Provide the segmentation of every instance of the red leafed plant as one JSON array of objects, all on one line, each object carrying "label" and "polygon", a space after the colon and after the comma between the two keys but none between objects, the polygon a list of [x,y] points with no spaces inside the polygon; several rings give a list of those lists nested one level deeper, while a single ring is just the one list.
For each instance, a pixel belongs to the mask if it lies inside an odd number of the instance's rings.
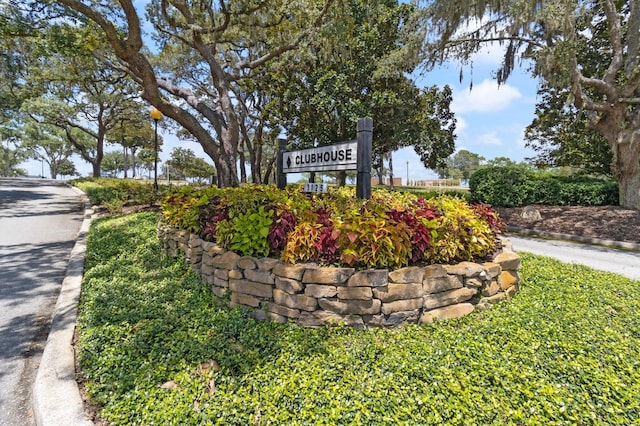
[{"label": "red leafed plant", "polygon": [[325,208],[321,208],[315,212],[317,215],[317,223],[321,226],[319,230],[319,236],[314,245],[318,252],[319,260],[324,263],[329,264],[336,262],[338,260],[340,255],[338,251],[337,240],[340,234],[340,231],[334,227],[334,223],[330,218],[330,213]]},{"label": "red leafed plant", "polygon": [[221,197],[217,195],[211,198],[208,205],[201,207],[200,214],[200,236],[208,241],[216,241],[216,232],[218,223],[228,219],[228,208],[221,206]]},{"label": "red leafed plant", "polygon": [[291,211],[278,209],[274,209],[275,213],[274,219],[269,231],[267,238],[272,254],[279,255],[286,246],[288,235],[296,227],[296,215]]},{"label": "red leafed plant", "polygon": [[503,220],[499,217],[498,213],[489,205],[479,203],[481,204],[474,204],[471,206],[477,215],[482,219],[487,222],[492,232],[497,235],[505,231],[506,229],[506,225]]}]

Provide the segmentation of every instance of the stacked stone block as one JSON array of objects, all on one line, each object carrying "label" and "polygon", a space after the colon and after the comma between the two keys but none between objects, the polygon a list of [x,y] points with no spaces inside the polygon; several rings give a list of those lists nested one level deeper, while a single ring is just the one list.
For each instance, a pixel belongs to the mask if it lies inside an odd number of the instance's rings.
[{"label": "stacked stone block", "polygon": [[174,257],[182,255],[187,263],[210,285],[214,294],[219,297],[230,296],[231,306],[243,306],[249,308],[256,319],[268,319],[280,322],[294,321],[302,326],[311,327],[342,323],[355,327],[392,327],[404,324],[426,323],[460,317],[476,310],[484,310],[499,302],[513,297],[518,292],[520,259],[505,242],[502,251],[495,256],[491,262],[482,263],[464,262],[454,265],[411,266],[391,271],[384,269],[358,270],[346,267],[324,267],[313,263],[299,264],[286,264],[276,259],[241,256],[183,231],[159,223],[158,234],[165,254]]}]

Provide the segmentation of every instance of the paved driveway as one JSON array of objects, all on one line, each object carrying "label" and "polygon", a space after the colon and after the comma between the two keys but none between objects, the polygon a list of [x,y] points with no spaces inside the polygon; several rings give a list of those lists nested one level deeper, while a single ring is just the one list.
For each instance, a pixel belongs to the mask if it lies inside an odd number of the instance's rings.
[{"label": "paved driveway", "polygon": [[0,426],[34,425],[31,404],[31,390],[39,362],[48,333],[52,314],[65,273],[69,256],[83,218],[83,203],[77,192],[59,182],[37,179],[0,179]]},{"label": "paved driveway", "polygon": [[588,266],[600,270],[616,273],[640,281],[640,252],[627,251],[562,241],[540,239],[508,235],[508,239],[512,242],[514,250],[530,252],[555,258],[566,263],[574,263]]}]

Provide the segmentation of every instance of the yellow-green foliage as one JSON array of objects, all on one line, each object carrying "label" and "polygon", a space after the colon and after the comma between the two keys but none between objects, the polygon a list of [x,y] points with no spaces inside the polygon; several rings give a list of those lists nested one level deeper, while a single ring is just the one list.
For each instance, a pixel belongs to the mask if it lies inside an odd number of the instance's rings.
[{"label": "yellow-green foliage", "polygon": [[319,256],[317,245],[319,238],[321,225],[312,221],[305,221],[298,224],[292,232],[288,236],[286,246],[281,255],[282,260],[289,263],[302,262],[317,260]]},{"label": "yellow-green foliage", "polygon": [[495,247],[495,236],[488,223],[480,218],[474,210],[467,202],[460,198],[448,196],[431,199],[428,203],[441,215],[436,221],[436,227],[432,244],[433,250],[428,258],[434,263],[445,263],[457,260],[469,260],[489,254]]},{"label": "yellow-green foliage", "polygon": [[380,267],[385,268],[396,268],[406,266],[411,258],[411,240],[410,231],[405,223],[391,220],[384,214],[375,215],[365,209],[362,213],[355,212],[343,218],[343,222],[339,225],[340,235],[338,242],[338,246],[341,252],[340,260],[350,266],[362,266],[366,268]]},{"label": "yellow-green foliage", "polygon": [[166,191],[166,187],[161,187],[158,192],[154,191],[151,183],[147,182],[127,179],[105,178],[82,178],[71,181],[73,185],[83,190],[89,198],[92,204],[107,206],[110,211],[116,211],[120,209],[125,205],[141,205],[154,203],[158,198],[160,194]]},{"label": "yellow-green foliage", "polygon": [[201,207],[206,206],[214,196],[220,195],[221,191],[215,188],[197,189],[190,187],[179,187],[175,189],[164,199],[161,207],[163,212],[163,219],[168,223],[181,229],[184,229],[197,234],[201,228],[199,219]]},{"label": "yellow-green foliage", "polygon": [[226,227],[218,226],[217,235],[222,247],[250,256],[260,256],[264,257],[269,255],[269,248],[267,237],[272,224],[273,210],[265,210],[264,206],[259,206],[257,210],[253,211],[242,212],[231,215],[227,222],[231,225]]}]

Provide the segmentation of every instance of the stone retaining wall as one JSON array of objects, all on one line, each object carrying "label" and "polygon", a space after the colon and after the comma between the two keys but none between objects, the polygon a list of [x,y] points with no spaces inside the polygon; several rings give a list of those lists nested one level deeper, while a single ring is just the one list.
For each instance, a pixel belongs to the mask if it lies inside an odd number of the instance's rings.
[{"label": "stone retaining wall", "polygon": [[495,303],[512,297],[518,292],[520,259],[511,249],[506,239],[502,251],[494,257],[493,261],[481,264],[466,261],[456,265],[432,265],[424,267],[411,266],[391,271],[383,269],[358,270],[346,267],[324,267],[314,264],[286,264],[277,259],[242,256],[201,239],[196,235],[159,223],[158,232],[164,254],[171,257],[184,256],[188,264],[211,286],[213,293],[220,297],[230,296],[232,306],[240,305],[252,308],[252,316],[257,319],[269,319],[282,322],[293,320],[303,326],[312,327],[330,323],[342,323],[356,327],[374,326],[389,327],[409,323],[425,323],[459,317],[476,310],[486,309]]}]

